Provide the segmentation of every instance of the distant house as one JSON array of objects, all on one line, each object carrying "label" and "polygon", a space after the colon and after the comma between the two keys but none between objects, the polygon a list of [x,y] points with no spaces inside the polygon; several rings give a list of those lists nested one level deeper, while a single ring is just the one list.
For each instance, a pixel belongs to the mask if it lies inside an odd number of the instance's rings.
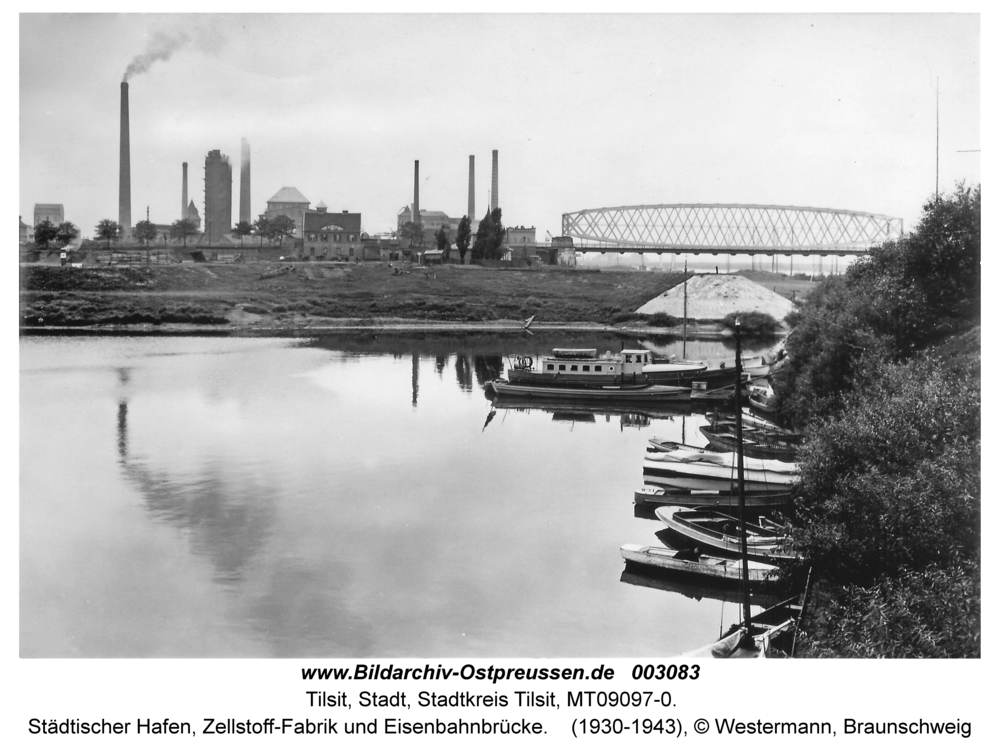
[{"label": "distant house", "polygon": [[64,208],[62,204],[35,204],[34,209],[34,225],[36,226],[45,220],[50,221],[53,225],[57,226],[65,221],[64,212]]},{"label": "distant house", "polygon": [[325,205],[320,203],[315,210],[306,210],[303,215],[304,225],[302,251],[303,257],[331,260],[362,260],[366,257],[363,253],[364,244],[361,231],[361,213],[349,213],[346,209],[340,213],[330,213]]},{"label": "distant house", "polygon": [[33,236],[32,228],[24,222],[19,214],[19,243],[25,244],[28,243]]}]

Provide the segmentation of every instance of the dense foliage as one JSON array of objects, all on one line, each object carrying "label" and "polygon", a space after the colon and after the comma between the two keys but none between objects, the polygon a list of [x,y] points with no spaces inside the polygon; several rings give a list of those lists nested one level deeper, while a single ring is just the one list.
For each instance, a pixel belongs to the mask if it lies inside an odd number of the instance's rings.
[{"label": "dense foliage", "polygon": [[794,357],[774,376],[784,418],[800,425],[815,417],[827,415],[843,407],[843,397],[855,388],[856,382],[868,363],[902,360],[968,326],[969,319],[978,316],[980,303],[981,189],[959,185],[954,194],[929,201],[916,231],[897,241],[884,244],[850,267],[845,275],[824,280],[811,294],[801,309],[788,317],[794,328],[788,337],[787,350]]},{"label": "dense foliage", "polygon": [[147,220],[142,220],[136,223],[134,231],[134,236],[136,240],[141,242],[148,246],[150,242],[155,240],[158,234],[155,224]]},{"label": "dense foliage", "polygon": [[101,219],[95,229],[95,238],[107,241],[107,248],[110,248],[110,244],[112,240],[117,240],[121,237],[123,230],[121,226],[116,222],[110,219]]},{"label": "dense foliage", "polygon": [[483,260],[496,260],[502,258],[506,239],[506,232],[502,222],[502,208],[498,207],[487,212],[480,222],[472,250],[472,262]]},{"label": "dense foliage", "polygon": [[49,219],[45,219],[34,226],[34,240],[37,247],[42,248],[48,248],[49,243],[57,237],[58,229]]},{"label": "dense foliage", "polygon": [[466,214],[460,221],[457,229],[456,244],[459,254],[460,259],[463,263],[471,243],[471,220]]},{"label": "dense foliage", "polygon": [[755,336],[773,334],[778,330],[779,322],[772,316],[764,312],[754,311],[746,311],[727,314],[722,321],[724,328],[735,329],[735,322],[739,320],[741,333],[748,336]]},{"label": "dense foliage", "polygon": [[784,415],[808,427],[809,439],[800,456],[802,482],[794,540],[817,577],[824,606],[807,642],[807,653],[816,656],[970,656],[979,654],[980,595],[981,401],[979,317],[980,295],[980,190],[958,186],[955,194],[928,203],[915,233],[876,249],[841,277],[825,280],[792,318],[795,328],[786,341],[788,360],[776,377]]}]

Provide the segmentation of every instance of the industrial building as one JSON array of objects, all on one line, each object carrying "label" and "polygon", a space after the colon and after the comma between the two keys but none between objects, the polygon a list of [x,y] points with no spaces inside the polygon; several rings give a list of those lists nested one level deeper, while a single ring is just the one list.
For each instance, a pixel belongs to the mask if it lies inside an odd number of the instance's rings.
[{"label": "industrial building", "polygon": [[293,220],[295,227],[295,237],[301,239],[303,235],[305,226],[305,213],[310,211],[310,201],[294,187],[283,187],[267,201],[267,208],[263,216],[267,219],[273,219],[281,215],[286,216]]},{"label": "industrial building", "polygon": [[36,226],[42,222],[47,220],[57,227],[65,221],[64,208],[62,204],[34,204],[34,225]]},{"label": "industrial building", "polygon": [[304,226],[302,256],[310,259],[327,260],[344,260],[351,261],[363,259],[361,225],[361,213],[349,213],[346,209],[339,213],[329,213],[326,205],[321,202],[315,210],[307,210],[304,214]]},{"label": "industrial building", "polygon": [[222,241],[224,236],[229,234],[233,226],[232,217],[232,169],[229,158],[217,150],[211,150],[206,157],[205,166],[205,242],[210,244]]}]

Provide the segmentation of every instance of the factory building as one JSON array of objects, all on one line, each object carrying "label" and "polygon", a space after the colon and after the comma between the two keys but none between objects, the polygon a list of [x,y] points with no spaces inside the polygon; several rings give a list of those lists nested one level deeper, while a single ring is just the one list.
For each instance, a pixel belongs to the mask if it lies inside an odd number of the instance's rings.
[{"label": "factory building", "polygon": [[34,204],[34,225],[36,226],[42,222],[47,220],[57,227],[65,221],[64,208],[62,204]]},{"label": "factory building", "polygon": [[233,226],[232,217],[232,169],[229,158],[217,150],[211,150],[206,157],[205,166],[205,240],[208,244],[221,242],[230,233]]},{"label": "factory building", "polygon": [[280,215],[284,215],[292,219],[295,225],[295,238],[302,239],[305,227],[305,215],[310,209],[310,201],[294,187],[283,187],[267,201],[267,208],[263,216],[267,219],[273,219]]},{"label": "factory building", "polygon": [[303,216],[304,225],[302,251],[302,257],[317,260],[344,260],[351,261],[363,259],[363,242],[361,230],[361,213],[349,213],[346,209],[339,213],[329,213],[326,205],[321,202],[315,210],[306,210]]}]

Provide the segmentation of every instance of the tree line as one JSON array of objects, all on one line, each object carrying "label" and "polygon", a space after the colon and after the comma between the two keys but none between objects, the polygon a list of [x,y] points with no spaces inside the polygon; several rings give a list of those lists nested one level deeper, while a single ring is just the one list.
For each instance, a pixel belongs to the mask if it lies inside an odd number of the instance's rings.
[{"label": "tree line", "polygon": [[807,656],[979,656],[980,650],[981,355],[980,351],[981,257],[981,188],[958,185],[952,195],[935,197],[925,204],[921,221],[912,233],[876,248],[841,276],[825,279],[790,318],[793,328],[786,341],[787,360],[772,376],[784,418],[806,429],[808,439],[800,456],[801,489],[793,535],[796,546],[813,568],[823,617],[805,642]]},{"label": "tree line", "polygon": [[[506,252],[506,229],[503,224],[501,207],[497,207],[486,212],[478,227],[473,241],[471,221],[467,214],[462,217],[456,229],[455,246],[462,261],[471,253],[470,262],[475,263],[485,260],[501,260]],[[399,234],[411,249],[423,249],[425,244],[425,229],[422,222],[407,221],[400,227]],[[450,226],[445,224],[436,231],[433,238],[436,249],[445,253],[445,260],[450,250],[449,246]]]}]

